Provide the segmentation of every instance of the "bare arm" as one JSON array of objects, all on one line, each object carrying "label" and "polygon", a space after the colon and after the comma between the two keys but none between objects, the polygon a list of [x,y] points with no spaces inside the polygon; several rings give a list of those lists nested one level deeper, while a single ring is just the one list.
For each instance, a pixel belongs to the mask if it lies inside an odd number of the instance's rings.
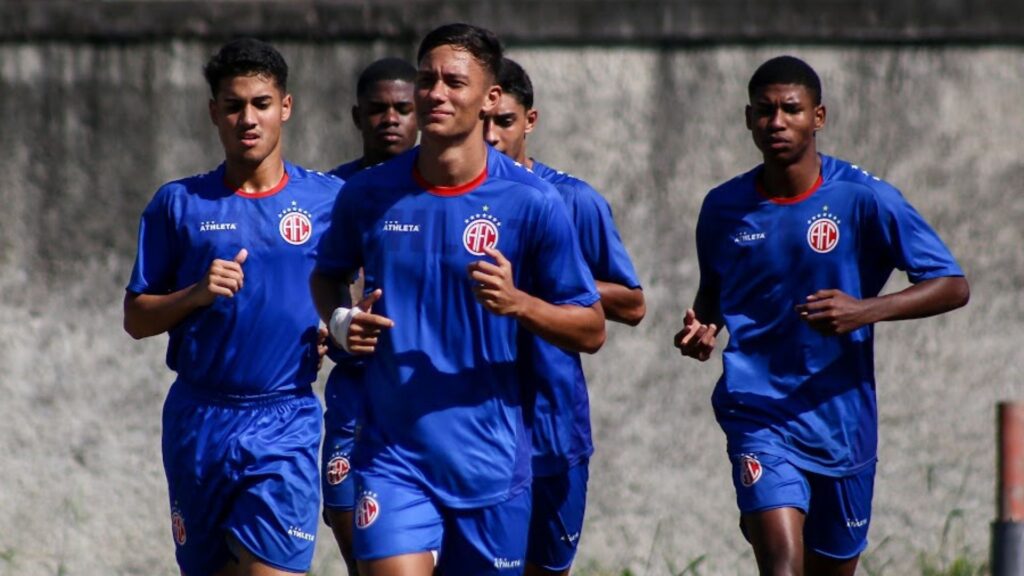
[{"label": "bare arm", "polygon": [[351,303],[348,288],[349,284],[340,277],[325,275],[314,271],[310,277],[310,288],[313,301],[319,316],[324,322],[328,323],[335,309],[339,307],[349,307]]},{"label": "bare arm", "polygon": [[124,330],[135,339],[139,339],[167,332],[183,320],[196,309],[210,305],[218,297],[232,297],[244,286],[244,275],[242,267],[247,257],[247,251],[243,247],[232,261],[215,259],[202,279],[197,283],[169,294],[139,294],[127,291],[124,301]]},{"label": "bare arm", "polygon": [[866,299],[857,299],[835,289],[821,290],[807,297],[807,302],[796,306],[797,313],[814,328],[828,334],[844,334],[877,322],[921,318],[940,314],[966,305],[970,295],[969,285],[964,277],[955,276],[929,279],[894,293]]},{"label": "bare arm", "polygon": [[474,290],[478,301],[489,311],[498,315],[515,317],[523,327],[560,348],[578,352],[595,353],[603,345],[605,337],[605,325],[604,314],[600,302],[588,307],[573,305],[554,305],[514,287],[511,264],[499,251],[493,248],[489,248],[484,251],[495,260],[494,264],[483,261],[473,262],[468,269],[468,274],[475,283]]},{"label": "bare arm", "polygon": [[646,309],[644,294],[641,288],[629,288],[620,284],[597,280],[596,284],[601,298],[601,304],[607,319],[636,327],[644,318]]}]

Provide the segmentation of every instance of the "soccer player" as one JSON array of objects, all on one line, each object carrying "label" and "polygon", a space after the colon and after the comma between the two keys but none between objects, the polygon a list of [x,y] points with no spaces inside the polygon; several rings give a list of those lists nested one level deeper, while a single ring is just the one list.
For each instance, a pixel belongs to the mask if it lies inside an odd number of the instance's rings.
[{"label": "soccer player", "polygon": [[[711,398],[716,416],[726,435],[743,534],[750,541],[761,574],[852,575],[867,544],[876,460],[877,424],[872,327],[877,322],[932,316],[966,305],[970,290],[959,266],[937,235],[895,188],[859,167],[817,152],[816,134],[827,122],[820,81],[813,68],[797,58],[785,55],[764,62],[749,79],[746,123],[764,163],[710,191],[703,203],[696,230],[700,281],[695,301],[674,341],[682,354],[703,361],[711,355],[719,328],[728,328],[730,337],[723,355],[724,371]],[[893,269],[905,270],[912,286],[880,297],[879,293]]]},{"label": "soccer player", "polygon": [[[337,364],[330,374],[325,389],[325,424],[321,463],[322,469],[324,516],[334,535],[350,575],[358,574],[352,549],[353,513],[355,493],[351,462],[361,401],[362,366],[360,361],[333,346],[328,353]],[[416,68],[406,61],[398,58],[385,58],[374,62],[363,70],[357,82],[357,104],[352,109],[352,119],[362,138],[363,156],[334,169],[329,173],[346,180],[364,168],[381,163],[413,147],[418,135],[413,98]],[[352,292],[361,291],[362,282],[356,282]]]},{"label": "soccer player", "polygon": [[[559,348],[533,335],[519,357],[527,364],[528,383],[537,389],[531,425],[533,441],[533,499],[527,557],[527,574],[568,574],[575,556],[583,526],[590,457],[594,451],[591,434],[588,394],[579,353]],[[634,326],[638,325],[645,313],[644,296],[632,263],[617,231],[608,202],[584,181],[555,170],[528,156],[525,137],[536,127],[538,112],[533,106],[534,94],[531,79],[516,61],[504,58],[498,79],[502,94],[497,106],[485,121],[485,137],[488,143],[530,169],[557,188],[568,209],[586,262],[597,286],[606,318]]]},{"label": "soccer player", "polygon": [[168,333],[167,365],[178,374],[165,402],[163,414],[163,463],[168,482],[172,531],[178,564],[185,575],[261,575],[305,573],[311,564],[318,521],[321,406],[311,389],[323,350],[318,317],[304,280],[313,269],[319,237],[328,226],[331,208],[341,184],[338,179],[292,165],[282,159],[282,128],[292,112],[292,97],[287,90],[287,64],[274,47],[254,39],[240,39],[224,45],[203,68],[212,93],[208,112],[222,143],[226,160],[213,171],[162,185],[141,216],[137,257],[124,301],[124,327],[136,339]]},{"label": "soccer player", "polygon": [[[420,146],[386,163],[363,171],[349,180],[334,209],[331,227],[323,238],[312,287],[321,317],[329,320],[332,336],[354,353],[367,354],[365,381],[366,417],[356,449],[357,498],[354,545],[361,575],[431,575],[437,551],[440,571],[447,576],[522,573],[530,508],[530,440],[522,418],[523,386],[516,361],[519,333],[528,330],[571,350],[595,352],[604,341],[604,321],[597,290],[581,256],[563,203],[551,186],[483,142],[483,120],[502,95],[495,81],[503,51],[492,32],[466,24],[449,24],[431,31],[419,45],[415,103],[421,134]],[[341,307],[345,282],[362,265],[368,295],[353,312]]]}]

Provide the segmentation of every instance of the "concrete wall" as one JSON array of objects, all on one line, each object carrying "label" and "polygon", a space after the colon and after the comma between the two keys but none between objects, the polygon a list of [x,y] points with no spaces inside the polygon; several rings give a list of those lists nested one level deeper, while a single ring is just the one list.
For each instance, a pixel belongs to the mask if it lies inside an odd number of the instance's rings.
[{"label": "concrete wall", "polygon": [[[881,419],[881,457],[866,574],[914,574],[919,555],[984,557],[994,508],[994,402],[1024,395],[1020,367],[1024,360],[1024,226],[1024,119],[1018,102],[1024,90],[1024,48],[1017,45],[874,44],[570,45],[517,42],[509,52],[534,76],[541,118],[529,145],[532,155],[589,180],[609,198],[645,285],[649,317],[636,331],[612,325],[605,349],[585,362],[591,379],[598,450],[592,466],[591,502],[578,573],[670,574],[701,558],[699,574],[750,574],[754,563],[738,530],[722,435],[712,417],[708,396],[721,368],[719,357],[704,365],[678,358],[669,342],[697,285],[692,229],[703,191],[758,161],[742,122],[746,79],[759,62],[780,52],[796,53],[816,66],[823,78],[830,123],[821,136],[821,150],[850,159],[899,186],[948,242],[973,281],[970,307],[944,317],[878,327],[877,357]],[[0,145],[5,182],[0,191],[0,574],[175,574],[159,448],[160,409],[171,375],[163,365],[164,336],[135,343],[121,331],[121,299],[131,266],[138,215],[160,182],[211,168],[222,156],[206,114],[201,65],[217,45],[213,40],[157,38],[118,42],[10,38],[0,45]],[[408,40],[329,42],[286,38],[276,42],[290,62],[297,108],[285,136],[289,159],[323,169],[358,154],[357,137],[346,116],[359,67],[382,54],[411,55]],[[325,528],[314,567],[317,574],[337,574],[341,568]]]}]

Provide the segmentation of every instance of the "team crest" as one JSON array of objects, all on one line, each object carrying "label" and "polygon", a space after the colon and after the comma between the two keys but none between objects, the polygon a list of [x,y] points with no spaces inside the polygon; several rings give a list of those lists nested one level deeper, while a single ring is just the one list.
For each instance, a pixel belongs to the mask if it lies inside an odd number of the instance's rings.
[{"label": "team crest", "polygon": [[762,477],[763,471],[763,467],[755,455],[743,455],[740,462],[740,476],[741,484],[745,487],[750,487],[758,481]]},{"label": "team crest", "polygon": [[185,544],[187,539],[185,520],[178,510],[174,510],[171,517],[172,533],[175,542],[180,546]]},{"label": "team crest", "polygon": [[364,492],[357,503],[355,512],[356,514],[355,522],[358,529],[365,529],[372,525],[378,517],[380,512],[380,507],[375,494],[368,492]]},{"label": "team crest", "polygon": [[302,209],[297,207],[297,202],[293,201],[291,206],[280,213],[279,231],[282,238],[291,245],[301,245],[307,242],[312,235],[313,228],[311,219],[312,214]]},{"label": "team crest", "polygon": [[807,241],[812,250],[818,253],[827,253],[833,250],[839,242],[840,234],[839,226],[840,222],[837,216],[828,212],[828,207],[824,206],[822,212],[808,220]]},{"label": "team crest", "polygon": [[340,484],[347,478],[350,471],[350,462],[345,456],[334,456],[328,463],[326,467],[327,477],[327,483],[333,486]]},{"label": "team crest", "polygon": [[501,223],[498,219],[488,213],[489,207],[484,205],[482,213],[475,214],[464,220],[466,226],[463,232],[463,246],[472,254],[477,256],[484,255],[484,248],[492,248],[497,245]]}]

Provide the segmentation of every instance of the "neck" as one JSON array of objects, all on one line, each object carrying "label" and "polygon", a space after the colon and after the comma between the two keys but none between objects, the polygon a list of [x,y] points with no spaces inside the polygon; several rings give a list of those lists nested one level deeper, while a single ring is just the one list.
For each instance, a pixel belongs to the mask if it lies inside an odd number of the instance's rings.
[{"label": "neck", "polygon": [[487,147],[479,131],[475,131],[467,138],[463,138],[457,141],[442,141],[426,137],[422,138],[417,164],[418,171],[429,183],[439,186],[457,186],[472,181],[485,169],[487,162]]},{"label": "neck", "polygon": [[386,161],[394,157],[384,152],[379,152],[363,148],[364,150],[360,163],[361,167],[367,168]]},{"label": "neck", "polygon": [[272,154],[258,164],[252,164],[244,162],[227,160],[225,164],[225,183],[229,188],[251,194],[256,194],[270,190],[279,184],[284,175],[284,164],[279,154]]},{"label": "neck", "polygon": [[771,197],[790,198],[800,195],[812,187],[821,173],[821,160],[815,151],[806,155],[798,161],[790,164],[778,164],[766,160],[761,175],[761,182],[766,193]]}]

